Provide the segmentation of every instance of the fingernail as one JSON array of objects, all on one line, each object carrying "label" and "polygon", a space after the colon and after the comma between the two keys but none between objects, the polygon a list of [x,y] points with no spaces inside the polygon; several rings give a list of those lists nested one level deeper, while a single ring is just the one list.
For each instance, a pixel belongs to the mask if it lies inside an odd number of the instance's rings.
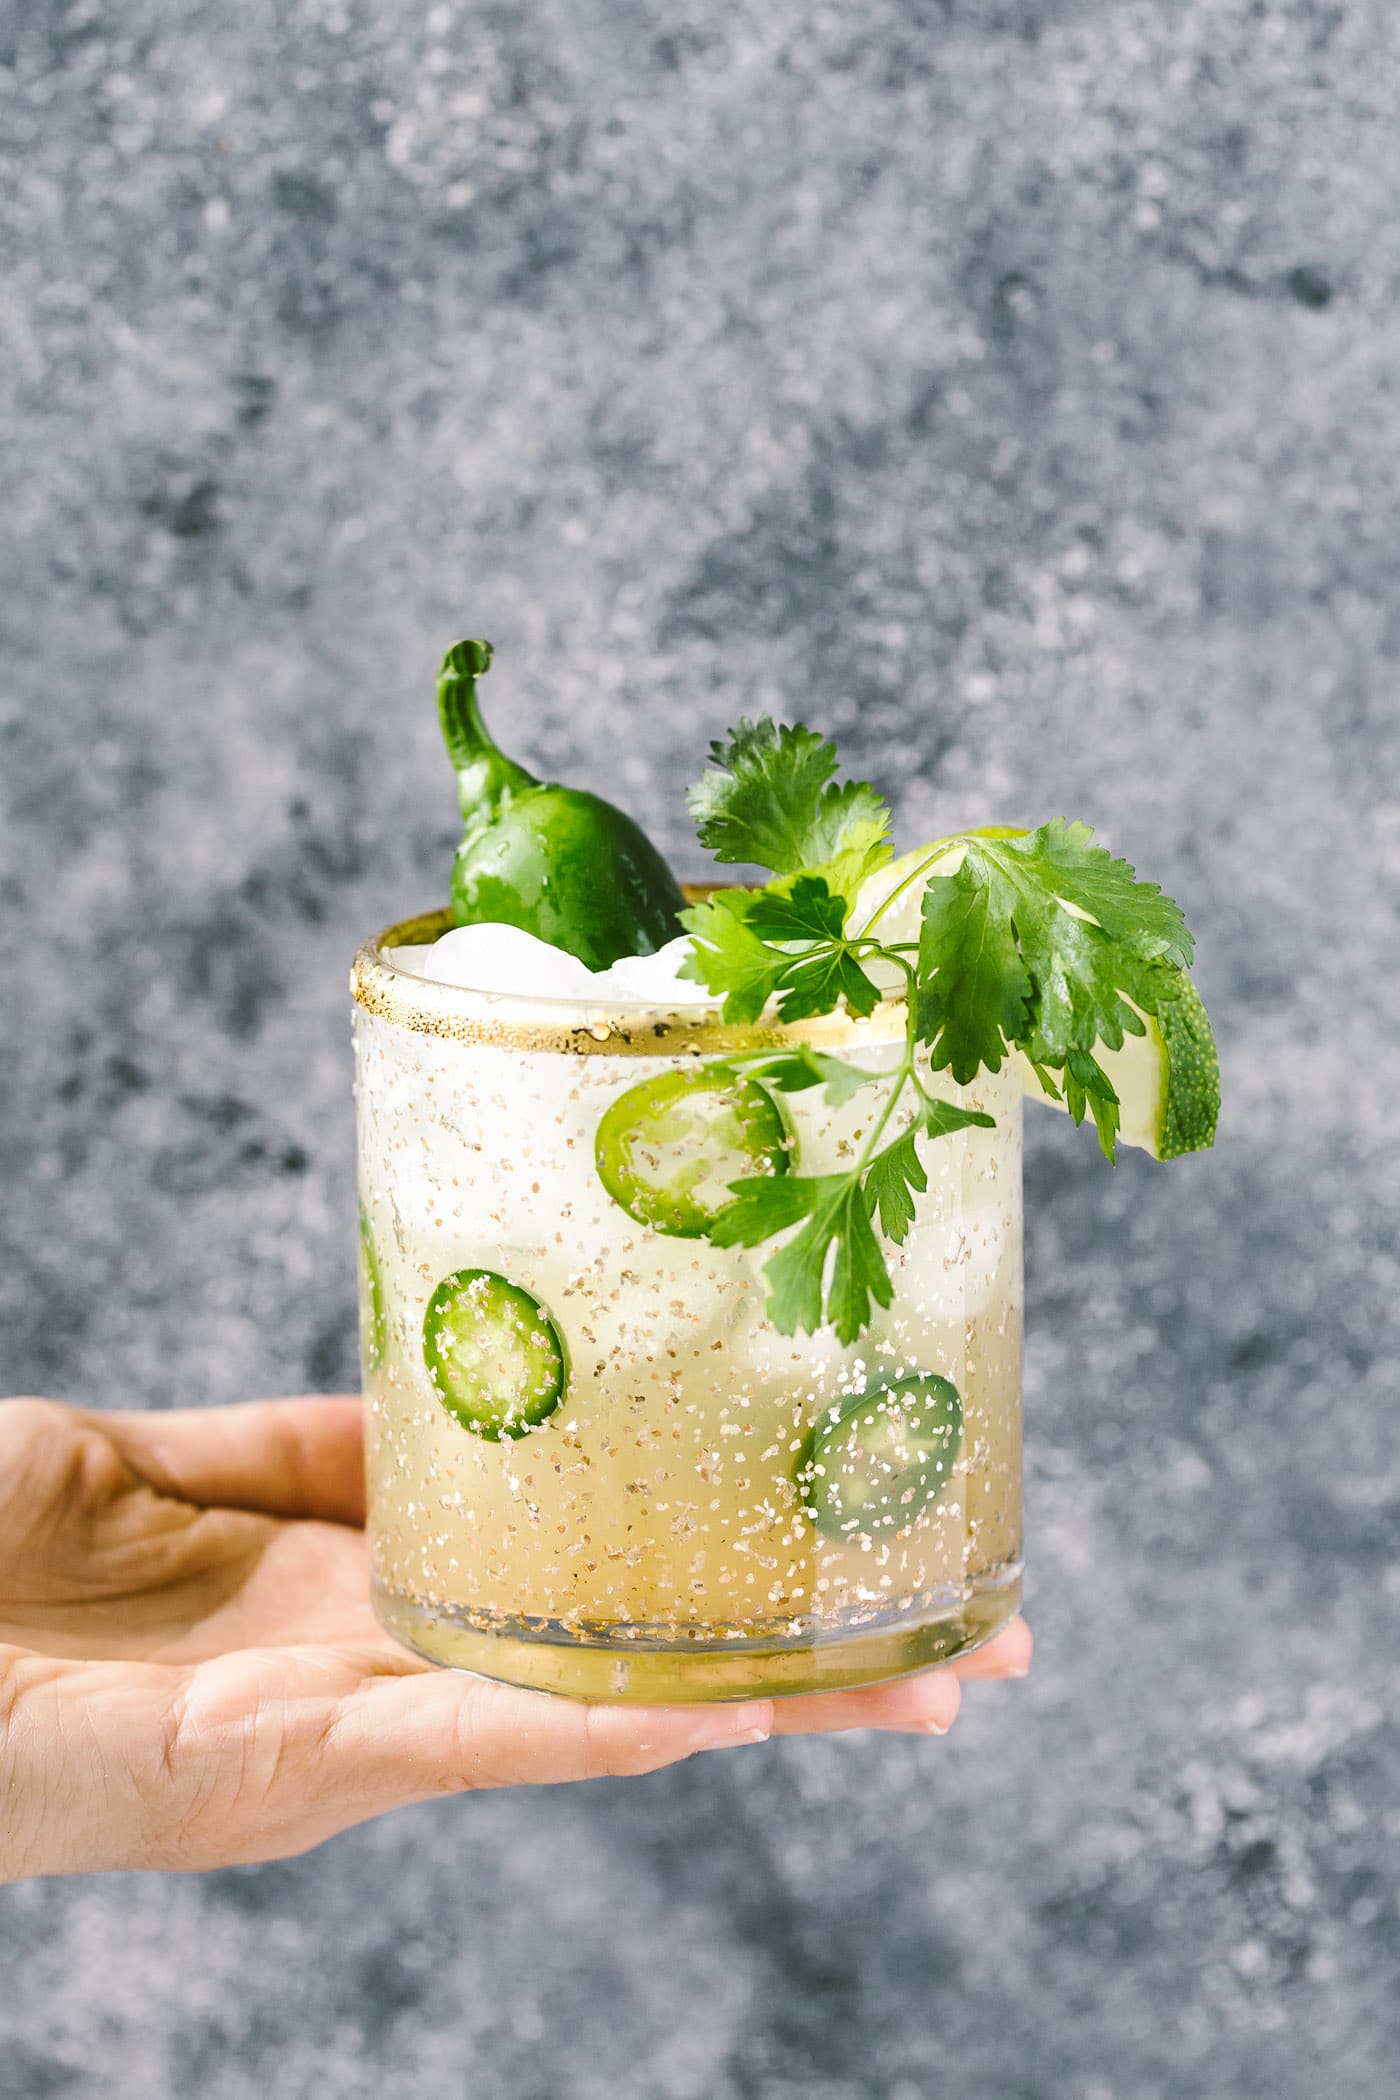
[{"label": "fingernail", "polygon": [[932,1719],[912,1724],[912,1732],[941,1736],[946,1736],[950,1729],[952,1723],[943,1723]]},{"label": "fingernail", "polygon": [[1008,1678],[1017,1679],[1025,1679],[1030,1673],[1029,1664],[1019,1664],[1008,1669],[1005,1674]]},{"label": "fingernail", "polygon": [[[766,1702],[750,1701],[731,1709],[724,1719],[727,1724],[722,1734],[717,1732],[707,1748],[727,1748],[753,1744],[767,1740],[770,1736],[772,1722],[771,1711]],[[718,1731],[720,1716],[715,1714],[711,1721]]]}]

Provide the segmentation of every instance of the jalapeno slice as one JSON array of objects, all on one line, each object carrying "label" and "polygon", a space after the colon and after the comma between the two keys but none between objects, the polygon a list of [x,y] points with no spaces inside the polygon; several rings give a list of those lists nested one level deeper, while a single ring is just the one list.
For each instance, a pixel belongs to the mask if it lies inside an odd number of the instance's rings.
[{"label": "jalapeno slice", "polygon": [[631,1087],[611,1104],[599,1123],[595,1147],[597,1171],[609,1194],[636,1220],[667,1236],[702,1237],[718,1214],[732,1199],[730,1182],[761,1173],[786,1174],[793,1163],[794,1137],[781,1107],[762,1085],[731,1070],[699,1066],[669,1071]]},{"label": "jalapeno slice", "polygon": [[834,1539],[858,1538],[903,1529],[938,1499],[951,1477],[961,1444],[962,1408],[956,1387],[942,1375],[915,1374],[846,1398],[836,1410],[827,1410],[811,1428],[799,1453],[795,1473],[797,1488],[820,1533]]},{"label": "jalapeno slice", "polygon": [[387,1338],[387,1318],[381,1268],[368,1214],[361,1207],[359,1217],[361,1346],[365,1366],[370,1369],[377,1368],[384,1356]]},{"label": "jalapeno slice", "polygon": [[433,1291],[424,1316],[423,1351],[428,1373],[445,1409],[462,1427],[490,1441],[519,1438],[546,1419],[559,1406],[567,1383],[567,1360],[561,1334],[543,1305],[527,1289],[490,1270],[466,1268],[446,1276]]}]

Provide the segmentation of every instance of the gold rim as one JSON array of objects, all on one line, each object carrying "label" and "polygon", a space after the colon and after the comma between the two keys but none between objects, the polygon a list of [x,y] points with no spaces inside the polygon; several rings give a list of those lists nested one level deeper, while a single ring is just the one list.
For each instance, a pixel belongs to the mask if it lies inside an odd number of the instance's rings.
[{"label": "gold rim", "polygon": [[[483,995],[432,982],[398,966],[392,959],[395,947],[430,944],[456,924],[451,910],[443,909],[398,922],[365,943],[354,959],[350,982],[353,998],[368,1013],[402,1027],[467,1043],[578,1055],[695,1057],[802,1044],[825,1048],[875,1047],[904,1040],[903,1001],[887,1000],[866,1020],[840,1012],[797,1023],[739,1024],[635,1007],[623,1011],[586,1007],[579,1002],[493,998],[487,1011]],[[686,885],[687,900],[695,901],[712,893],[712,886]]]}]

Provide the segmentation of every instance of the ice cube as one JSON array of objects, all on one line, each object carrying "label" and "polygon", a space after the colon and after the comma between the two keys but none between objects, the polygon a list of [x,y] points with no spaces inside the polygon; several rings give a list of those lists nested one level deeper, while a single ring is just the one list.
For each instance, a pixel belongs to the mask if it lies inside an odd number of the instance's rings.
[{"label": "ice cube", "polygon": [[395,967],[417,976],[426,976],[428,972],[426,964],[433,951],[431,945],[403,944],[384,951],[390,956]]},{"label": "ice cube", "polygon": [[590,998],[597,981],[594,974],[576,957],[511,924],[481,923],[452,928],[429,947],[393,950],[394,962],[432,981],[489,995],[512,995],[543,999]]},{"label": "ice cube", "polygon": [[662,1011],[711,1006],[716,1003],[701,985],[680,976],[680,968],[693,951],[691,937],[683,934],[653,954],[621,959],[593,980],[593,991],[607,1004],[645,1005]]},{"label": "ice cube", "polygon": [[575,957],[512,925],[484,923],[450,929],[434,944],[402,947],[392,950],[393,963],[417,976],[486,996],[510,995],[544,1001],[569,1000],[599,1008],[642,1007],[663,1011],[706,1008],[717,1004],[702,987],[678,975],[692,948],[690,937],[683,935],[652,955],[623,958],[606,971],[594,973]]}]

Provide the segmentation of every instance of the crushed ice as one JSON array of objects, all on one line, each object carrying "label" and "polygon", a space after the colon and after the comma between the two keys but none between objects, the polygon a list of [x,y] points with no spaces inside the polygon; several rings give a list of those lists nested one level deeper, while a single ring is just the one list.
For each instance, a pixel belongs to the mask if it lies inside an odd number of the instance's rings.
[{"label": "crushed ice", "polygon": [[623,958],[603,972],[594,972],[575,957],[512,925],[485,923],[452,928],[431,945],[399,947],[391,952],[396,966],[425,979],[486,995],[576,1001],[613,1009],[629,1006],[668,1010],[703,1009],[717,1004],[703,988],[678,974],[692,947],[690,936],[680,936],[652,955]]}]

